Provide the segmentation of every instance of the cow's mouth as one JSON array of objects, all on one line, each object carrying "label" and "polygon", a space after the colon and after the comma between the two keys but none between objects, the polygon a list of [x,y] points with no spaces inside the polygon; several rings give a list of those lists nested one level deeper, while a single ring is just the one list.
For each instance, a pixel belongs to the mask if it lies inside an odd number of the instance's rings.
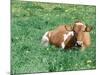
[{"label": "cow's mouth", "polygon": [[77,47],[81,47],[83,46],[77,43],[76,44],[75,46]]}]

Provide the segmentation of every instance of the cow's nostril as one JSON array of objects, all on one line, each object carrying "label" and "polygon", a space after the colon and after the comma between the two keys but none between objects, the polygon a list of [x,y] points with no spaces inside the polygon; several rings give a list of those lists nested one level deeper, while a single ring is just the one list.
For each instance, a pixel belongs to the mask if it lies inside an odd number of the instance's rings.
[{"label": "cow's nostril", "polygon": [[83,45],[79,45],[77,42],[75,45],[77,47],[81,47]]}]

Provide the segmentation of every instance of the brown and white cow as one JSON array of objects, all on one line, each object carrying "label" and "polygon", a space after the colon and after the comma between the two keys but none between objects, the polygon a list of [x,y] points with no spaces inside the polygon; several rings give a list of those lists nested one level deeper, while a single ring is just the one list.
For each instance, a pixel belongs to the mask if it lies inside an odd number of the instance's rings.
[{"label": "brown and white cow", "polygon": [[48,46],[48,44],[51,44],[57,46],[55,47],[60,47],[64,49],[65,48],[69,48],[73,47],[77,44],[79,47],[80,45],[82,49],[80,50],[84,50],[84,48],[89,46],[91,42],[90,34],[89,33],[91,30],[91,28],[86,26],[85,24],[79,21],[76,21],[73,26],[73,27],[69,25],[61,25],[59,26],[55,29],[47,32],[43,35],[42,39],[42,43],[46,46]]}]

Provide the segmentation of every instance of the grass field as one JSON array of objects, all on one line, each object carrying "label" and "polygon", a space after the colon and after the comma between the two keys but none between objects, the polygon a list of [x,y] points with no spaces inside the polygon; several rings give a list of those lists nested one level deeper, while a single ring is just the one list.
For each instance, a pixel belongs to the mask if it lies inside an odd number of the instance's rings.
[{"label": "grass field", "polygon": [[[25,73],[47,72],[66,71],[78,70],[91,69],[95,69],[96,67],[96,26],[96,7],[94,6],[78,5],[62,4],[58,4],[42,3],[28,2],[12,1],[11,3],[12,5],[11,9],[12,7],[11,13],[12,11],[11,22],[11,72],[12,74]],[[84,51],[85,52],[80,52],[78,48],[66,49],[66,51],[62,50],[60,49],[62,48],[56,48],[53,46],[43,47],[40,42],[42,37],[45,32],[54,28],[61,24],[69,24],[73,23],[76,19],[84,21],[87,24],[92,26],[93,28],[93,29],[90,33],[92,38],[92,42],[91,46]]]}]

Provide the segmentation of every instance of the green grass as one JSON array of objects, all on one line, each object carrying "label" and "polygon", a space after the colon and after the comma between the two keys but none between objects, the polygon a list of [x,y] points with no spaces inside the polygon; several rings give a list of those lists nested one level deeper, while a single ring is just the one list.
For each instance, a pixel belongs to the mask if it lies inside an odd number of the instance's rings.
[{"label": "green grass", "polygon": [[[79,5],[67,4],[56,4],[44,3],[28,2],[12,1],[12,11],[11,9],[12,14],[11,23],[11,73],[15,74],[22,73],[26,73],[43,72],[47,72],[66,71],[78,70],[91,69],[95,69],[96,67],[96,26],[96,7],[94,6]],[[93,28],[93,29],[90,33],[92,38],[92,42],[91,46],[84,51],[85,52],[80,52],[78,48],[66,49],[66,51],[65,51],[60,48],[55,48],[54,46],[42,47],[44,46],[40,43],[42,37],[45,32],[52,29],[56,27],[60,24],[69,24],[73,23],[73,22],[78,19],[83,21],[87,24],[91,25]]]}]

